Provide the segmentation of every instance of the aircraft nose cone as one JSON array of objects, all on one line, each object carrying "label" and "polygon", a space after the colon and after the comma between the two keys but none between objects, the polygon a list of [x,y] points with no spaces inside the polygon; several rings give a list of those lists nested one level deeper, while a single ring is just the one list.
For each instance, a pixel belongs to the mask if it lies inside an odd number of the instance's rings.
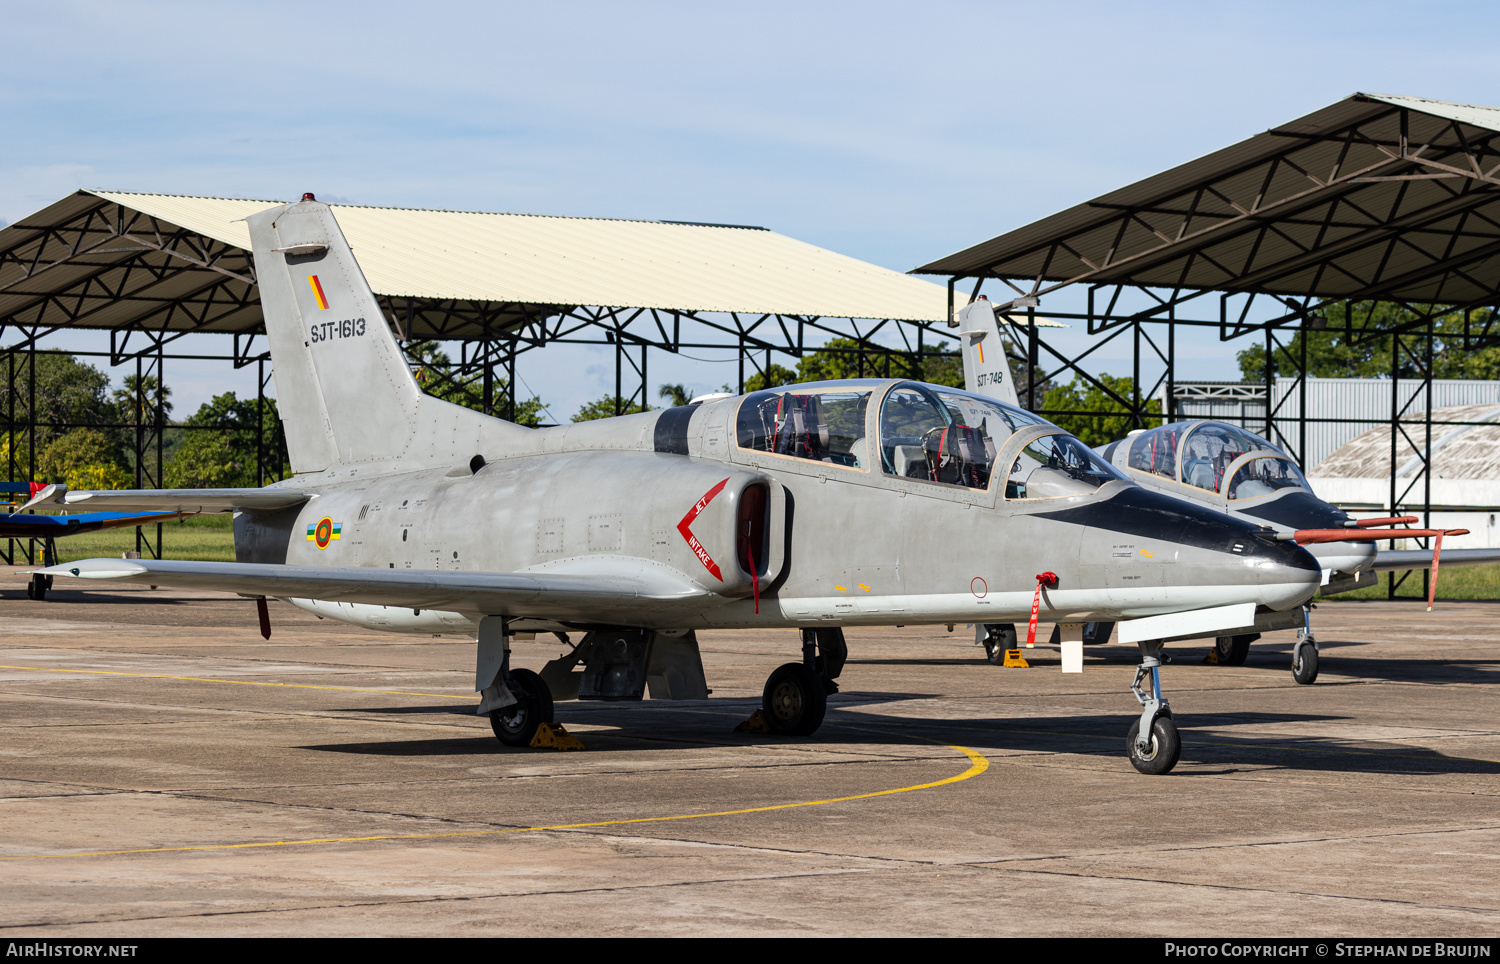
[{"label": "aircraft nose cone", "polygon": [[1291,542],[1275,542],[1269,539],[1255,538],[1253,546],[1248,548],[1246,562],[1254,569],[1261,593],[1261,603],[1278,611],[1302,604],[1315,594],[1322,581],[1322,565],[1308,550]]}]

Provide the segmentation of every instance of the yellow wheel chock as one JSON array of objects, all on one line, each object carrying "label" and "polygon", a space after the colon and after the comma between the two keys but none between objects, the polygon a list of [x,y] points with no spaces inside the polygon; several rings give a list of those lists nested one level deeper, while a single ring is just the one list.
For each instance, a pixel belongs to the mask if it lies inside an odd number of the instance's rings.
[{"label": "yellow wheel chock", "polygon": [[530,748],[543,748],[561,750],[583,750],[584,746],[577,738],[570,735],[562,725],[558,723],[552,722],[540,724],[530,744]]},{"label": "yellow wheel chock", "polygon": [[771,732],[765,718],[763,710],[757,709],[750,717],[736,726],[733,732],[767,733]]},{"label": "yellow wheel chock", "polygon": [[1005,656],[1001,667],[1018,668],[1029,668],[1029,664],[1023,657],[1020,649],[1009,649],[1005,651]]}]

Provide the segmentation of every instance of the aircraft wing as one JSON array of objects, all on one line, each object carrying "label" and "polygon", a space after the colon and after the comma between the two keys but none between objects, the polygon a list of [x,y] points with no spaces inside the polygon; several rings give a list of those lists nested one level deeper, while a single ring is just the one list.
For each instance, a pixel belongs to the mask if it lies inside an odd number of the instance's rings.
[{"label": "aircraft wing", "polygon": [[274,509],[294,507],[308,501],[312,494],[290,489],[262,488],[107,490],[69,490],[66,485],[48,485],[20,508],[24,510],[44,506],[65,506],[82,505],[103,510],[182,512],[186,514],[225,512],[241,509]]},{"label": "aircraft wing", "polygon": [[700,610],[711,594],[674,571],[642,560],[587,572],[538,572],[494,573],[153,560],[100,559],[64,563],[37,571],[48,576],[234,592],[244,595],[303,598],[417,609],[437,609],[477,614],[618,623],[644,619],[653,624],[678,609]]},{"label": "aircraft wing", "polygon": [[[1379,549],[1372,570],[1377,571],[1401,571],[1431,568],[1433,554],[1430,549],[1404,550],[1393,550]],[[1440,566],[1444,568],[1454,565],[1476,565],[1500,562],[1500,548],[1479,549],[1446,549],[1441,553]]]},{"label": "aircraft wing", "polygon": [[19,513],[0,514],[0,538],[60,538],[79,533],[138,526],[177,520],[192,513],[170,511],[142,513],[84,513],[65,515],[43,515]]}]

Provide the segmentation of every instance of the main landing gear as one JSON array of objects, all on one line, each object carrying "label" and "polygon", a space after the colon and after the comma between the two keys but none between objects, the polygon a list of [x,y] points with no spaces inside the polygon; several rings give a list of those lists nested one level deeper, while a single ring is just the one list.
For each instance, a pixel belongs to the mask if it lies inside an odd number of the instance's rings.
[{"label": "main landing gear", "polygon": [[531,747],[541,725],[555,722],[553,700],[550,686],[537,674],[528,669],[510,667],[510,637],[507,621],[502,617],[486,616],[480,622],[477,648],[475,688],[482,695],[477,714],[489,718],[495,736],[502,744],[512,747]]},{"label": "main landing gear", "polygon": [[[37,573],[33,573],[27,585],[27,598],[32,600],[41,601],[45,600],[47,591],[51,589],[53,584],[53,577]],[[57,564],[55,540],[47,538],[43,546],[43,567],[49,567]]]},{"label": "main landing gear", "polygon": [[[1319,669],[1319,654],[1315,638],[1310,625],[1310,606],[1306,605],[1297,610],[1267,614],[1257,617],[1257,627],[1266,630],[1298,629],[1298,636],[1294,644],[1291,665],[1292,676],[1298,684],[1308,685],[1316,681]],[[1214,647],[1205,658],[1204,663],[1236,666],[1244,664],[1251,643],[1260,638],[1259,632],[1216,637]]]},{"label": "main landing gear", "polygon": [[773,734],[806,736],[816,731],[824,720],[828,695],[838,692],[837,680],[847,657],[847,648],[841,628],[802,629],[803,658],[801,662],[784,664],[771,674],[764,688],[762,712],[766,726]]},{"label": "main landing gear", "polygon": [[[1140,718],[1133,722],[1127,734],[1127,747],[1131,763],[1139,772],[1152,775],[1165,774],[1174,768],[1180,757],[1181,744],[1178,732],[1172,720],[1169,703],[1161,696],[1160,675],[1163,643],[1159,641],[1143,641],[1138,644],[1143,656],[1131,688],[1143,708]],[[1143,682],[1150,687],[1143,691]]]},{"label": "main landing gear", "polygon": [[489,716],[492,729],[497,739],[504,745],[514,747],[530,747],[541,724],[555,722],[554,706],[550,689],[538,674],[526,669],[519,668],[510,671],[505,680],[506,687],[516,699],[516,703],[490,711]]}]

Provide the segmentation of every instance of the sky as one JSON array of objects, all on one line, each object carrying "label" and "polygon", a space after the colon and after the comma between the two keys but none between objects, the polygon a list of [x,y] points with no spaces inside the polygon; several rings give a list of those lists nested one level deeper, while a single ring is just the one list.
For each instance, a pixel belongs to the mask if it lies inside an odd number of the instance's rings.
[{"label": "sky", "polygon": [[[777,3],[332,3],[0,2],[0,220],[14,221],[80,188],[271,198],[314,192],[322,199],[366,204],[760,225],[901,272],[1285,122],[1361,90],[1500,105],[1500,5],[1480,3]],[[605,349],[564,348],[524,361],[520,374],[558,420],[613,389],[613,360]],[[167,370],[180,415],[227,388],[254,393],[253,379],[224,365],[180,363]],[[710,389],[734,378],[734,364],[653,355],[652,379]],[[1200,339],[1180,351],[1197,378],[1236,378],[1235,346]],[[1097,355],[1100,370],[1128,374],[1128,354],[1108,348]],[[1072,331],[1059,340],[1079,350],[1088,336]]]}]

